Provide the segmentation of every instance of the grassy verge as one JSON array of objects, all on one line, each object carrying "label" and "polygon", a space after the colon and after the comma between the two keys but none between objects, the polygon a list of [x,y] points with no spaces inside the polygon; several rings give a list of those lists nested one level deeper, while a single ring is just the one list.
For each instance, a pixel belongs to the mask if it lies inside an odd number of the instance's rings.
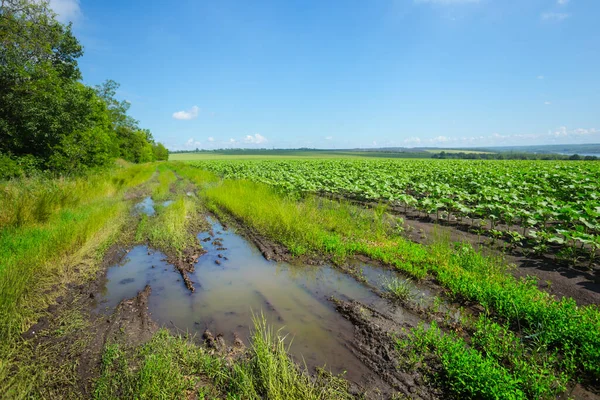
[{"label": "grassy verge", "polygon": [[[549,355],[545,364],[549,370],[550,381],[556,381],[554,375],[561,376],[560,382],[570,379],[583,379],[597,383],[600,378],[600,311],[597,306],[578,307],[572,299],[556,300],[545,292],[539,290],[532,279],[517,280],[508,273],[502,260],[484,256],[477,252],[468,244],[453,245],[442,242],[432,246],[424,246],[407,241],[399,236],[393,221],[386,217],[384,209],[366,210],[344,203],[309,197],[299,200],[285,196],[265,185],[243,181],[225,181],[220,185],[209,187],[203,192],[208,205],[213,211],[231,214],[244,223],[267,237],[286,246],[295,254],[318,253],[329,255],[334,262],[343,262],[346,257],[355,254],[362,254],[387,263],[415,278],[434,277],[456,298],[480,303],[493,320],[517,333],[523,346],[536,346]],[[509,368],[519,371],[518,363],[523,363],[533,371],[539,363],[530,353],[523,352]],[[491,352],[491,358],[498,359],[498,355]]]},{"label": "grassy verge", "polygon": [[338,399],[349,398],[346,381],[322,374],[315,381],[298,367],[288,355],[284,339],[267,326],[265,318],[255,318],[255,328],[251,338],[252,344],[247,353],[229,360],[220,355],[214,354],[184,338],[172,336],[165,330],[159,331],[150,342],[136,350],[133,358],[117,344],[108,344],[103,355],[101,376],[96,383],[94,395],[96,399],[143,398],[153,399],[202,398],[283,399]]},{"label": "grassy verge", "polygon": [[60,179],[56,181],[35,180],[15,181],[3,184],[0,199],[1,208],[18,203],[21,195],[25,206],[19,206],[14,209],[21,217],[7,218],[5,212],[0,234],[0,324],[0,391],[10,397],[26,396],[32,381],[36,379],[35,374],[23,373],[23,367],[13,362],[20,352],[27,351],[19,335],[40,317],[40,312],[65,290],[66,282],[90,276],[104,250],[117,235],[128,215],[128,205],[121,199],[124,191],[149,179],[155,168],[152,164],[128,167],[84,180],[79,178],[74,180]]},{"label": "grassy verge", "polygon": [[159,174],[157,179],[158,181],[157,185],[153,188],[152,197],[154,201],[159,202],[167,200],[171,195],[170,191],[171,187],[177,180],[174,172],[170,169],[166,163],[163,163],[158,166],[158,170]]},{"label": "grassy verge", "polygon": [[197,200],[181,195],[167,207],[157,206],[157,215],[152,217],[143,214],[136,233],[136,241],[141,242],[147,241],[151,247],[155,248],[162,251],[166,254],[180,257],[185,249],[197,245],[197,241],[194,230],[194,227],[199,224],[198,217],[198,205]]}]

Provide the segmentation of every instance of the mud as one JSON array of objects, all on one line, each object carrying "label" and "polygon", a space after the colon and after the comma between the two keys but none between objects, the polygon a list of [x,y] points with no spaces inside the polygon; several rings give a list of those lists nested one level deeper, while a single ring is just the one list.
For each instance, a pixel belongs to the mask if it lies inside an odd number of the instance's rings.
[{"label": "mud", "polygon": [[196,291],[195,284],[191,279],[189,275],[195,272],[195,265],[200,257],[207,252],[198,243],[194,246],[186,248],[181,256],[168,256],[167,261],[176,268],[181,275],[187,289],[192,292]]},{"label": "mud", "polygon": [[[431,387],[423,380],[423,376],[416,372],[403,371],[397,361],[398,357],[395,348],[394,336],[403,336],[403,329],[414,328],[413,324],[397,322],[392,317],[364,304],[354,301],[344,301],[332,299],[338,312],[350,321],[354,327],[354,338],[351,348],[354,354],[392,389],[383,393],[388,396],[397,391],[410,398],[417,399],[434,399],[443,398],[438,389]],[[382,391],[383,385],[377,385]]]}]

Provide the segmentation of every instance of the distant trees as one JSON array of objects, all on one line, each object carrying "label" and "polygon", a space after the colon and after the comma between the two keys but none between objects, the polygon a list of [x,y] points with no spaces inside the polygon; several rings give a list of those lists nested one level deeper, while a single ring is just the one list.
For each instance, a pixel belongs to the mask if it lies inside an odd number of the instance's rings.
[{"label": "distant trees", "polygon": [[38,169],[62,172],[72,172],[110,164],[118,156],[133,162],[143,162],[166,158],[162,146],[155,143],[150,132],[139,128],[137,121],[127,114],[129,103],[116,100],[115,95],[118,84],[110,80],[93,89],[80,82],[81,76],[77,60],[83,53],[82,46],[72,32],[71,25],[64,25],[57,21],[47,2],[34,0],[0,0],[0,177],[13,175],[32,169]]}]

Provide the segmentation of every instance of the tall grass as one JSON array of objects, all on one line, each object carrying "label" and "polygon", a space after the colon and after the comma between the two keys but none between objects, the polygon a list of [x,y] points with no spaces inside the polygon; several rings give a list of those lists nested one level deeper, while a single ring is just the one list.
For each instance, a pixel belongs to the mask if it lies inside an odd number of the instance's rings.
[{"label": "tall grass", "polygon": [[[13,364],[14,350],[23,350],[18,341],[19,335],[38,319],[40,311],[48,305],[64,288],[63,283],[71,279],[75,268],[83,269],[80,273],[85,277],[87,265],[80,265],[84,257],[101,254],[103,248],[116,234],[126,219],[128,207],[121,196],[125,189],[138,185],[148,179],[156,168],[152,165],[142,165],[123,168],[100,176],[90,176],[88,182],[84,178],[49,180],[35,180],[11,181],[3,185],[0,200],[3,222],[0,232],[0,325],[0,392],[10,392],[27,393],[28,379],[36,379],[19,373],[17,365]],[[14,207],[12,211],[18,215],[11,215],[5,207]]]},{"label": "tall grass", "polygon": [[99,173],[73,178],[58,178],[54,179],[41,177],[37,177],[11,180],[0,184],[0,229],[11,227],[18,227],[47,222],[52,215],[63,209],[88,204],[99,198],[107,198],[114,197],[122,188],[135,186],[149,179],[155,169],[140,165],[122,167]]},{"label": "tall grass", "polygon": [[175,174],[169,167],[169,165],[165,163],[161,163],[158,167],[158,183],[153,190],[152,197],[157,202],[163,201],[169,198],[171,185],[177,181]]},{"label": "tall grass", "polygon": [[196,223],[197,211],[197,205],[196,201],[186,196],[181,195],[167,207],[159,207],[157,211],[157,215],[153,217],[143,216],[136,233],[136,240],[140,242],[147,240],[151,246],[168,254],[172,254],[176,256],[181,256],[183,250],[187,247],[192,246],[196,242],[195,238],[195,234],[190,232],[191,224]]},{"label": "tall grass", "polygon": [[[213,355],[182,337],[171,336],[166,330],[159,331],[150,342],[140,348],[132,362],[128,362],[124,349],[116,344],[109,344],[106,348],[102,360],[101,375],[96,384],[94,395],[96,399],[138,398],[159,399],[168,399],[196,397],[200,398],[281,399],[315,400],[326,399],[349,399],[347,383],[341,379],[321,374],[315,381],[288,356],[285,338],[271,329],[262,315],[254,318],[254,330],[251,337],[251,345],[245,354],[228,362],[220,355]],[[132,366],[133,362],[139,366],[135,370]]]}]

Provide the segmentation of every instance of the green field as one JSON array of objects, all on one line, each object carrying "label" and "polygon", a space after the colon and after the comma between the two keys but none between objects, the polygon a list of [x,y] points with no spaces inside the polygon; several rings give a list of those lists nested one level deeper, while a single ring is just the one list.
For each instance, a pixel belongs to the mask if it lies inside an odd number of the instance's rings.
[{"label": "green field", "polygon": [[239,160],[272,159],[276,160],[297,159],[306,159],[357,158],[430,158],[426,152],[394,152],[372,151],[304,150],[233,150],[231,151],[199,152],[172,153],[169,160],[176,161],[215,160]]}]

